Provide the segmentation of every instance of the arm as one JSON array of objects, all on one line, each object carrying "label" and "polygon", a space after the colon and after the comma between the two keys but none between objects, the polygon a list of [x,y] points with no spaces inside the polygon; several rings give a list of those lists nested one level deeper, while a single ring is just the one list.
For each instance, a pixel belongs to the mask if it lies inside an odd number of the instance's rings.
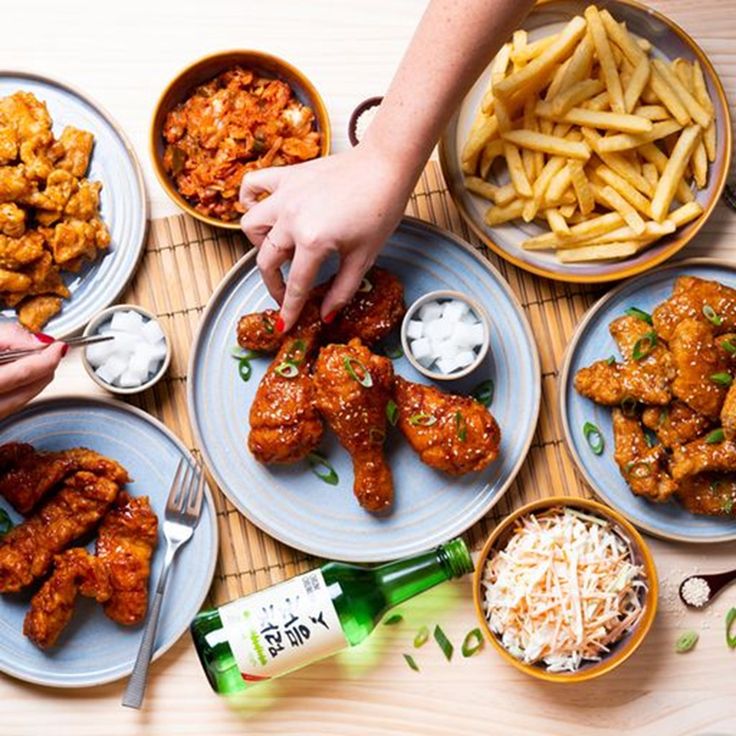
[{"label": "arm", "polygon": [[[241,189],[241,200],[249,209],[240,222],[245,233],[258,250],[257,262],[270,293],[281,305],[280,330],[288,330],[296,321],[321,263],[334,251],[340,256],[340,269],[323,302],[321,313],[326,322],[350,299],[400,218],[412,189],[443,128],[465,94],[495,52],[518,25],[531,5],[531,0],[431,0],[377,114],[359,146],[347,152],[292,167],[264,169],[246,174]],[[292,260],[287,284],[283,282],[280,266]],[[265,200],[257,201],[265,191],[271,194]]]}]

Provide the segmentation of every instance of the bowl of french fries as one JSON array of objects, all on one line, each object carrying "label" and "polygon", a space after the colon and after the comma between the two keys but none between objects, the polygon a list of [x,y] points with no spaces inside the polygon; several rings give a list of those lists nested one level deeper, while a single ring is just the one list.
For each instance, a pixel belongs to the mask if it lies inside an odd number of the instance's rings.
[{"label": "bowl of french fries", "polygon": [[704,224],[724,188],[732,147],[730,115],[722,85],[705,54],[683,30],[661,14],[629,0],[618,0],[599,7],[574,0],[545,0],[537,5],[521,27],[501,49],[461,105],[439,143],[443,173],[452,197],[473,231],[496,253],[528,271],[564,281],[601,282],[630,276],[653,267],[683,248]]}]

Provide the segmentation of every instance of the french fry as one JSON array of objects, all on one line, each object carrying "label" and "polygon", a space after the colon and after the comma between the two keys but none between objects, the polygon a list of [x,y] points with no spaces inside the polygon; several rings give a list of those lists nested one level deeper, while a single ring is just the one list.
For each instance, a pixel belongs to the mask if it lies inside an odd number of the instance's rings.
[{"label": "french fry", "polygon": [[567,166],[570,171],[570,176],[580,211],[583,215],[590,214],[595,207],[595,201],[593,192],[584,171],[583,166],[579,161],[570,160]]},{"label": "french fry", "polygon": [[708,161],[713,163],[716,159],[716,134],[715,121],[712,122],[704,132],[704,143],[706,150]]},{"label": "french fry", "polygon": [[[521,153],[522,161],[528,178],[532,184],[536,177],[536,168],[535,157],[539,152],[526,148],[522,148]],[[534,113],[535,102],[534,97],[530,96],[526,100],[524,104],[523,121],[523,128],[529,130],[536,131],[536,117]]]},{"label": "french fry", "polygon": [[678,122],[671,120],[653,123],[653,129],[649,132],[635,135],[624,133],[606,137],[600,139],[598,145],[599,151],[608,152],[620,151],[639,147],[644,144],[660,139],[680,130],[682,126]]},{"label": "french fry", "polygon": [[655,188],[659,178],[659,174],[655,165],[649,162],[645,162],[642,166],[642,173],[644,177],[649,183],[652,187],[651,194],[653,194]]},{"label": "french fry", "polygon": [[609,107],[609,96],[607,90],[594,97],[582,104],[586,109],[594,111],[603,111]]},{"label": "french fry", "polygon": [[486,212],[484,219],[485,223],[490,226],[494,226],[502,224],[511,220],[520,218],[522,213],[524,202],[522,199],[516,199],[504,206],[494,206],[489,208]]},{"label": "french fry", "polygon": [[511,60],[514,66],[514,72],[526,65],[527,62],[521,60],[521,53],[527,44],[527,32],[522,29],[518,29],[513,32],[512,39]]},{"label": "french fry", "polygon": [[461,157],[462,168],[465,173],[473,174],[476,170],[478,157],[484,146],[493,138],[497,135],[499,130],[498,121],[495,115],[488,117],[482,116],[474,122],[462,152]]},{"label": "french fry", "polygon": [[554,115],[558,117],[565,114],[570,109],[598,94],[606,87],[602,81],[593,79],[584,79],[574,84],[558,94],[552,102],[552,111]]},{"label": "french fry", "polygon": [[649,86],[657,97],[671,113],[677,122],[682,126],[689,125],[692,121],[689,113],[675,91],[670,86],[662,75],[657,67],[653,65],[650,76]]},{"label": "french fry", "polygon": [[511,115],[509,108],[505,101],[497,98],[494,103],[495,115],[498,122],[498,131],[502,134],[511,130],[512,126]]},{"label": "french fry", "polygon": [[671,156],[660,177],[651,205],[651,213],[654,220],[663,221],[668,214],[670,205],[677,189],[677,185],[682,179],[686,167],[698,140],[701,130],[700,126],[692,125],[684,129],[680,135]]},{"label": "french fry", "polygon": [[610,209],[614,210],[622,216],[627,224],[637,235],[641,235],[645,229],[645,225],[644,221],[639,214],[614,188],[609,185],[602,187],[594,184],[592,187],[595,199]]},{"label": "french fry", "polygon": [[619,259],[631,256],[637,253],[641,249],[641,244],[636,241],[624,241],[614,243],[595,245],[591,245],[563,250],[558,250],[556,254],[560,261],[564,263],[572,263]]},{"label": "french fry", "polygon": [[481,153],[478,167],[481,177],[485,179],[488,175],[492,165],[496,158],[504,155],[504,145],[502,139],[497,138],[488,142],[483,148]]},{"label": "french fry", "polygon": [[[645,160],[653,164],[656,168],[660,177],[664,171],[668,161],[667,157],[657,146],[652,143],[648,143],[639,147],[637,151]],[[676,197],[680,202],[685,203],[692,201],[695,197],[685,181],[680,181],[677,188]]]},{"label": "french fry", "polygon": [[498,190],[500,188],[478,177],[470,176],[465,178],[464,183],[466,189],[496,204],[498,204],[497,200]]},{"label": "french fry", "polygon": [[674,92],[693,120],[699,124],[703,129],[707,128],[711,121],[712,115],[706,111],[689,91],[669,66],[660,59],[654,59],[652,63],[656,71],[660,74],[667,84]]},{"label": "french fry", "polygon": [[[645,118],[633,115],[620,113],[590,110],[580,107],[573,107],[563,115],[554,117],[564,122],[577,125],[628,133],[638,134],[651,132],[653,128],[652,122]],[[543,107],[542,112],[547,113],[548,108]],[[542,115],[537,104],[538,114]]]},{"label": "french fry", "polygon": [[587,245],[608,243],[624,241],[635,241],[639,242],[650,241],[657,239],[674,232],[676,228],[675,224],[670,218],[660,223],[653,221],[646,221],[644,229],[640,234],[635,233],[630,226],[626,225],[622,226],[602,235],[597,235],[589,239],[579,240],[568,246],[565,244],[558,246],[558,248],[569,247],[579,247]]},{"label": "french fry", "polygon": [[678,58],[671,62],[671,67],[674,72],[688,91],[692,94],[694,93],[693,78],[693,69],[689,62],[682,58]]},{"label": "french fry", "polygon": [[570,204],[568,205],[563,205],[558,208],[559,211],[562,216],[567,219],[573,216],[577,208],[577,204]]},{"label": "french fry", "polygon": [[708,92],[701,66],[697,60],[692,63],[692,74],[693,94],[703,108],[710,114],[714,115],[714,107],[712,101]]},{"label": "french fry", "polygon": [[618,72],[609,41],[598,10],[595,6],[591,5],[586,8],[584,14],[592,37],[610,100],[612,112],[625,113],[623,92]]},{"label": "french fry", "polygon": [[494,102],[493,86],[504,78],[509,63],[511,48],[511,44],[505,43],[501,48],[492,62],[489,88],[485,94],[481,104],[481,110],[487,115],[493,114]]},{"label": "french fry", "polygon": [[570,230],[565,219],[556,208],[547,208],[545,211],[547,221],[551,229],[555,234],[563,236],[569,234]]},{"label": "french fry", "polygon": [[631,64],[635,67],[640,63],[642,59],[646,59],[646,51],[642,49],[636,39],[629,33],[624,24],[617,23],[608,10],[605,9],[600,11],[600,19],[608,36],[621,50]]},{"label": "french fry", "polygon": [[512,182],[508,182],[508,183],[498,188],[496,196],[496,204],[500,206],[504,206],[508,205],[517,198],[517,194]]},{"label": "french fry", "polygon": [[634,113],[635,115],[646,118],[653,121],[661,121],[669,119],[671,117],[668,110],[662,105],[642,105],[635,108]]},{"label": "french fry", "polygon": [[533,187],[533,198],[537,205],[537,209],[539,209],[545,196],[550,183],[555,176],[560,171],[565,167],[565,158],[558,156],[553,156],[547,162],[543,168],[539,176],[535,181]]},{"label": "french fry", "polygon": [[566,165],[552,178],[545,193],[545,197],[548,202],[554,202],[560,199],[572,184],[571,172]]},{"label": "french fry", "polygon": [[625,224],[624,220],[618,212],[611,212],[606,214],[591,218],[570,228],[570,233],[563,241],[554,233],[546,233],[523,241],[521,245],[525,250],[544,250],[558,247],[562,245],[569,246],[577,242],[588,240],[596,236],[605,234]]},{"label": "french fry", "polygon": [[693,201],[683,205],[669,213],[668,220],[672,221],[677,228],[692,221],[702,214],[703,210],[702,206],[697,201]]},{"label": "french fry", "polygon": [[521,65],[527,64],[542,53],[554,43],[557,38],[557,34],[551,34],[551,35],[543,37],[531,43],[527,42],[523,49],[517,50],[512,50],[511,54],[514,62]]},{"label": "french fry", "polygon": [[511,141],[506,140],[504,144],[504,151],[511,180],[518,195],[522,197],[532,197],[532,189],[523,167],[519,150],[517,146]]},{"label": "french fry", "polygon": [[610,186],[630,204],[640,212],[648,217],[651,217],[651,202],[632,186],[628,181],[606,166],[600,166],[595,171],[596,174],[605,184]]},{"label": "french fry", "polygon": [[[636,43],[639,47],[641,49],[645,52],[650,52],[652,48],[651,42],[647,39],[641,37],[635,36],[634,38]],[[625,24],[622,23],[621,26],[625,28]]]},{"label": "french fry", "polygon": [[554,81],[550,86],[546,99],[553,100],[558,94],[567,90],[575,84],[579,82],[590,78],[594,59],[594,54],[595,48],[590,34],[586,32],[582,39],[575,49],[565,66],[562,73],[557,87],[553,87]]},{"label": "french fry", "polygon": [[699,189],[704,189],[707,183],[708,167],[708,162],[707,155],[703,138],[703,133],[701,132],[692,155],[690,162],[694,180],[696,185]]},{"label": "french fry", "polygon": [[520,70],[506,77],[495,86],[494,93],[498,97],[508,100],[514,93],[524,89],[531,93],[539,90],[548,80],[551,72],[555,65],[566,59],[573,51],[576,45],[586,31],[586,20],[576,15],[559,34],[555,42],[551,45],[541,54]]},{"label": "french fry", "polygon": [[558,94],[561,88],[563,79],[564,79],[566,71],[571,61],[571,58],[569,58],[561,64],[553,71],[550,83],[545,94],[545,100],[550,100]]},{"label": "french fry", "polygon": [[625,112],[630,113],[634,110],[643,91],[649,81],[650,73],[650,69],[649,60],[644,56],[639,63],[635,66],[630,78],[624,86],[624,104]]},{"label": "french fry", "polygon": [[503,139],[516,145],[552,155],[583,160],[589,159],[591,152],[587,144],[555,137],[530,130],[523,129],[508,131],[502,135]]}]

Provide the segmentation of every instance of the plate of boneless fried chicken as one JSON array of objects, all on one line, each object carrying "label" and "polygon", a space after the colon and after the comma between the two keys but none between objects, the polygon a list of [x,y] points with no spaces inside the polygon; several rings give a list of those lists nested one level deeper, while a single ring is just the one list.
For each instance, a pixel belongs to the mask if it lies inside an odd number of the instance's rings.
[{"label": "plate of boneless fried chicken", "polygon": [[[163,426],[138,410],[110,401],[66,398],[38,402],[0,424],[0,638],[0,670],[33,682],[62,687],[95,685],[122,677],[131,672],[148,608],[149,595],[162,563],[163,550],[158,549],[166,499],[175,468],[185,449]],[[204,515],[189,545],[182,552],[182,559],[164,611],[155,647],[160,655],[182,634],[204,599],[212,577],[217,546],[213,509],[208,496]]]},{"label": "plate of boneless fried chicken", "polygon": [[577,465],[597,493],[643,529],[664,537],[690,541],[711,542],[736,538],[736,282],[736,268],[706,259],[696,259],[653,271],[618,288],[593,307],[572,340],[561,376],[561,410],[567,441]]},{"label": "plate of boneless fried chicken", "polygon": [[[540,402],[539,363],[534,339],[516,298],[493,266],[456,237],[420,221],[406,218],[389,240],[376,264],[367,272],[356,294],[328,325],[320,319],[320,306],[335,270],[335,263],[325,265],[294,328],[282,335],[276,328],[278,310],[263,284],[252,252],[233,268],[210,302],[193,347],[188,383],[190,414],[204,457],[216,481],[240,511],[274,537],[307,552],[334,559],[378,561],[413,553],[467,529],[496,503],[513,480],[531,444]],[[453,288],[481,305],[489,314],[491,345],[479,368],[461,379],[436,383],[418,374],[401,351],[400,328],[407,306],[425,293]]]},{"label": "plate of boneless fried chicken", "polygon": [[31,332],[45,331],[60,339],[82,328],[94,314],[111,303],[121,294],[136,267],[144,242],[147,209],[142,176],[135,155],[123,134],[105,112],[79,92],[62,83],[33,74],[0,72],[0,308],[4,317],[18,321]]}]

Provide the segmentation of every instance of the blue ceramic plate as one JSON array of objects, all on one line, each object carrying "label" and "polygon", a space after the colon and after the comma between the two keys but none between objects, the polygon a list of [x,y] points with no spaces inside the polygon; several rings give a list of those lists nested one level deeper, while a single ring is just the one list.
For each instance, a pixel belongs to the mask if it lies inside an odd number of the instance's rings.
[{"label": "blue ceramic plate", "polygon": [[[634,495],[621,475],[613,457],[614,444],[610,409],[596,404],[578,394],[573,385],[575,373],[585,365],[619,352],[608,330],[609,323],[632,305],[651,313],[655,306],[670,296],[674,280],[680,275],[691,274],[702,278],[716,280],[736,288],[736,268],[714,259],[692,259],[658,269],[627,282],[605,296],[591,308],[570,343],[560,378],[560,409],[566,441],[576,465],[597,495],[621,513],[642,530],[672,540],[694,542],[719,542],[736,539],[736,521],[724,518],[700,516],[688,513],[675,501],[663,504],[653,503]],[[599,457],[592,453],[582,432],[585,421],[595,422],[605,439],[605,450]]]},{"label": "blue ceramic plate", "polygon": [[[100,199],[101,216],[111,232],[111,243],[107,252],[77,274],[62,273],[71,293],[71,297],[63,301],[62,311],[48,322],[44,331],[58,338],[66,337],[82,329],[92,316],[118,299],[133,275],[143,250],[147,224],[147,205],[142,173],[133,149],[124,134],[115,122],[99,105],[68,85],[36,74],[0,70],[0,98],[18,91],[29,91],[46,104],[52,119],[54,135],[58,136],[66,125],[71,125],[94,134],[95,142],[87,178],[103,183]],[[15,310],[8,309],[0,312],[3,318],[16,320]]]},{"label": "blue ceramic plate", "polygon": [[[78,446],[86,446],[121,462],[135,481],[126,487],[133,496],[148,495],[159,520],[159,545],[154,556],[150,589],[155,585],[164,557],[163,521],[166,498],[179,458],[189,455],[184,445],[158,421],[138,409],[112,400],[67,397],[37,402],[0,424],[0,444],[11,441],[27,442],[42,450],[55,450]],[[143,627],[122,627],[108,619],[99,605],[89,599],[79,599],[74,617],[55,648],[44,654],[21,634],[31,592],[0,596],[0,671],[31,682],[58,687],[83,687],[102,684],[128,675],[132,671]],[[172,571],[158,631],[155,657],[161,656],[183,634],[203,603],[212,579],[218,548],[214,505],[208,488],[200,522],[192,538],[180,551]],[[6,509],[15,523],[21,518],[1,499],[0,506]]]},{"label": "blue ceramic plate", "polygon": [[[399,276],[405,287],[407,305],[426,292],[450,288],[464,292],[484,306],[491,320],[491,343],[488,357],[471,376],[441,386],[445,390],[468,394],[480,381],[490,378],[495,382],[495,396],[491,409],[502,429],[501,457],[483,472],[455,479],[424,466],[396,430],[391,431],[387,446],[395,484],[394,511],[382,519],[362,510],[353,496],[353,471],[349,457],[328,430],[322,447],[339,475],[339,484],[331,487],[318,479],[305,462],[285,467],[266,467],[255,461],[246,448],[249,409],[260,380],[268,364],[268,358],[253,360],[253,375],[247,383],[239,377],[237,362],[230,356],[240,315],[273,306],[250,253],[234,266],[211,299],[194,346],[189,371],[189,410],[199,445],[215,479],[237,508],[264,531],[289,545],[326,558],[353,561],[377,561],[412,554],[461,533],[490,510],[512,482],[527,453],[537,421],[541,387],[537,348],[520,306],[500,274],[461,240],[426,223],[407,218],[390,238],[377,263]],[[393,363],[396,371],[408,379],[428,383],[403,357]],[[322,270],[323,279],[335,268],[333,263]]]}]

